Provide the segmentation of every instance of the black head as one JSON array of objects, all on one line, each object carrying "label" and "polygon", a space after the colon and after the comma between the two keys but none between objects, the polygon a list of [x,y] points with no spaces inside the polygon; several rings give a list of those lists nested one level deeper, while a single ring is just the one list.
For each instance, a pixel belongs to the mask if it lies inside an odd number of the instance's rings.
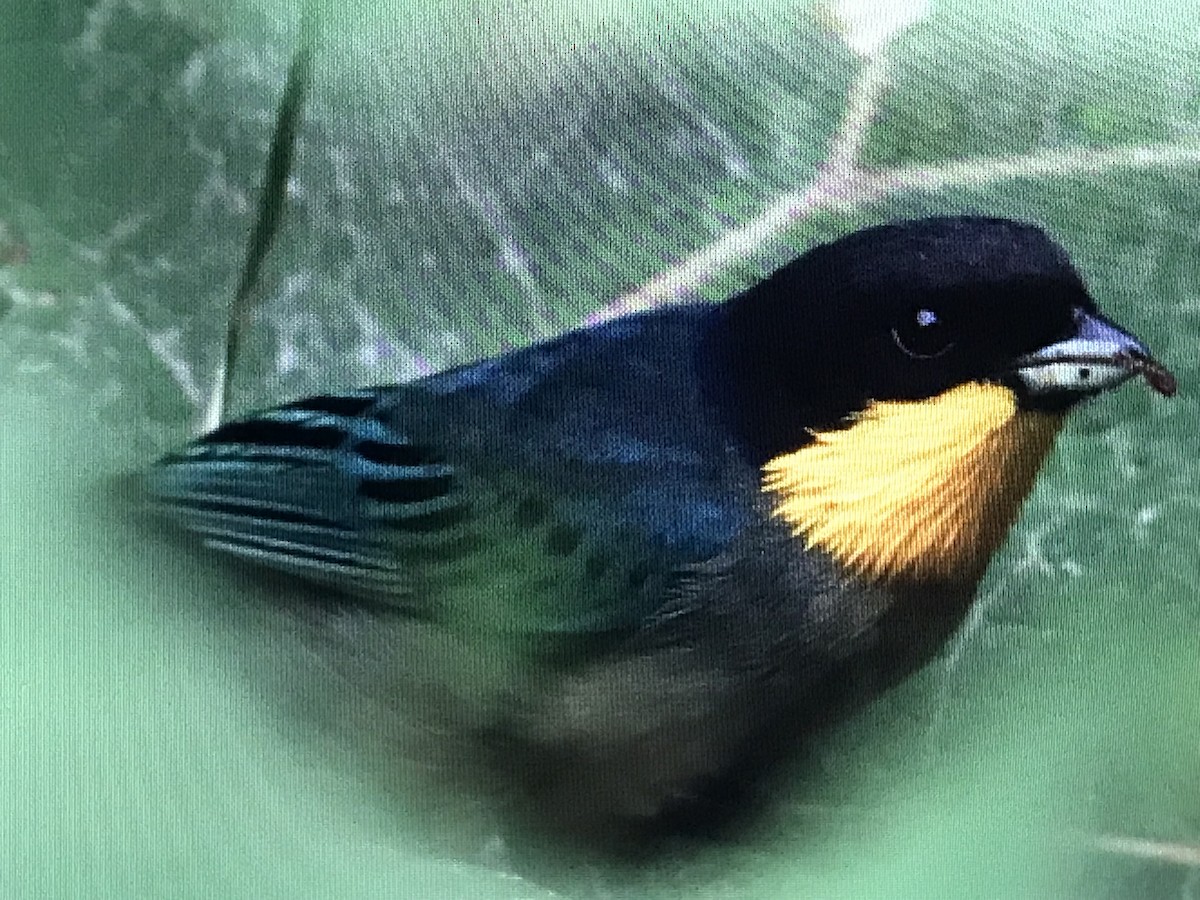
[{"label": "black head", "polygon": [[[1107,326],[1063,249],[1037,227],[1008,220],[973,216],[904,221],[865,229],[809,251],[762,282],[727,302],[716,316],[704,350],[716,394],[741,435],[761,460],[804,445],[808,428],[832,428],[874,400],[922,400],[972,380],[1010,385],[1024,406],[1057,410],[1129,376],[1125,370],[1098,378],[1081,365],[1081,356],[1063,350],[1056,362],[1075,366],[1069,379],[1041,357],[1037,371],[1055,375],[1031,391],[1024,366],[1050,348],[1077,348],[1082,321]],[[1131,355],[1145,353],[1141,345],[1128,337]],[[1115,361],[1096,359],[1093,370]]]}]

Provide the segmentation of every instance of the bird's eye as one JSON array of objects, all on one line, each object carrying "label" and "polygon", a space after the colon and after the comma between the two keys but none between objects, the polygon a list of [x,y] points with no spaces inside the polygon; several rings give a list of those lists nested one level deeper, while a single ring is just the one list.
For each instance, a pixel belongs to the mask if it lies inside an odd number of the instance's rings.
[{"label": "bird's eye", "polygon": [[892,328],[891,333],[896,344],[906,355],[918,359],[931,359],[939,357],[951,349],[954,345],[943,319],[936,309],[927,307],[921,307],[914,310],[897,326]]}]

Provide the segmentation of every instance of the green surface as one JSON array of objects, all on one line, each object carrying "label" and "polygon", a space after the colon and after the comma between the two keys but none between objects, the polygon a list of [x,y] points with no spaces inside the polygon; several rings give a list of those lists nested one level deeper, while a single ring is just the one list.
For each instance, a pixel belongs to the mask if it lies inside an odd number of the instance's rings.
[{"label": "green surface", "polygon": [[[99,485],[189,437],[221,352],[224,307],[236,283],[297,21],[292,4],[85,3],[14,3],[0,41],[0,327],[0,799],[0,897],[1062,897],[1195,897],[1195,870],[1087,849],[1102,834],[1200,844],[1200,741],[1197,358],[1200,341],[1200,175],[1196,162],[1119,166],[891,195],[816,216],[728,264],[702,292],[716,298],[817,237],[890,216],[972,210],[1041,220],[1068,246],[1104,309],[1147,340],[1180,377],[1181,394],[1170,403],[1133,384],[1074,415],[1010,542],[991,568],[972,622],[942,659],[832,736],[787,786],[761,828],[737,844],[666,857],[636,873],[597,865],[555,872],[552,859],[514,859],[470,804],[375,793],[369,773],[378,759],[319,741],[268,686],[298,666],[294,644],[235,610],[251,590],[135,530],[105,502]],[[396,380],[564,329],[813,178],[859,65],[829,23],[782,1],[734,15],[725,4],[596,4],[580,14],[561,4],[376,4],[363,1],[330,12],[282,228],[235,380],[235,410],[329,386]],[[893,80],[863,152],[872,166],[931,166],[985,156],[1193,141],[1200,133],[1197,4],[962,3],[942,3],[890,49]]]}]

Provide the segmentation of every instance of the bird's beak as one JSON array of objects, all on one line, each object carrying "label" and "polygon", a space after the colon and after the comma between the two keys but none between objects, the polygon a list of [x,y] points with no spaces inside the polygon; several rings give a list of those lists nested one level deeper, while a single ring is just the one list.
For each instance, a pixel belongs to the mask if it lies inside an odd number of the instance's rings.
[{"label": "bird's beak", "polygon": [[1142,375],[1150,386],[1164,396],[1173,396],[1177,387],[1176,379],[1163,365],[1154,359],[1142,342],[1099,315],[1076,309],[1074,334],[1017,359],[1015,373],[1032,396],[1041,396],[1053,394],[1087,396],[1112,388],[1135,376]]}]

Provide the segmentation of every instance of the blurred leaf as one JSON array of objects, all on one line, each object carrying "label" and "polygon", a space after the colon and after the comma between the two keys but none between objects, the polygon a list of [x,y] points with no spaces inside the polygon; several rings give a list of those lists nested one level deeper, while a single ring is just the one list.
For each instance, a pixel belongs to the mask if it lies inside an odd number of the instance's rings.
[{"label": "blurred leaf", "polygon": [[[138,463],[184,437],[222,351],[224,311],[235,286],[299,15],[292,3],[93,2],[53,4],[53,26],[41,31],[45,6],[26,5],[0,60],[0,218],[22,234],[29,260],[0,268],[0,375],[14,396],[4,484],[20,486],[5,542],[22,586],[5,596],[13,675],[0,709],[22,705],[20,734],[40,781],[8,780],[23,835],[65,834],[63,848],[96,853],[84,828],[105,821],[157,823],[104,853],[110,867],[72,868],[72,852],[43,859],[60,896],[118,894],[135,881],[201,895],[213,870],[230,892],[243,881],[283,893],[315,846],[333,884],[358,871],[346,896],[375,896],[426,863],[439,891],[542,893],[503,868],[464,883],[420,847],[384,852],[395,834],[345,824],[405,817],[406,811],[360,792],[305,784],[305,767],[353,781],[355,760],[297,761],[259,732],[270,704],[221,662],[239,639],[195,615],[222,589],[196,570],[168,580],[171,602],[151,603],[162,585],[155,553],[86,594],[80,572],[136,554],[95,544],[104,522],[38,506],[84,477],[73,455],[123,453]],[[1197,789],[1196,532],[1200,519],[1196,346],[1200,331],[1200,181],[1196,165],[1161,164],[1062,177],[981,178],[945,189],[846,198],[732,260],[695,293],[717,301],[804,247],[872,220],[934,212],[979,211],[1041,221],[1066,244],[1104,309],[1145,338],[1181,377],[1181,395],[1168,404],[1133,385],[1076,413],[1011,540],[991,571],[973,621],[945,657],[816,747],[761,835],[636,872],[572,870],[563,895],[594,896],[635,881],[637,896],[1036,896],[1181,897],[1188,872],[1088,850],[1089,831],[1187,841],[1200,835]],[[235,377],[239,409],[330,387],[406,378],[560,331],[808,185],[822,163],[861,63],[828,19],[784,0],[736,8],[724,3],[350,3],[335,7],[299,140],[284,226],[263,270],[263,302]],[[889,48],[893,83],[865,145],[870,166],[938,166],[970,159],[1200,137],[1198,5],[947,1]],[[30,838],[1,844],[0,874],[37,855]],[[266,664],[287,665],[288,646],[250,644]],[[276,791],[256,785],[266,760],[280,761]],[[87,804],[73,807],[61,784],[88,783]],[[148,794],[131,788],[128,771],[157,773]],[[28,408],[39,401],[68,424],[56,430]],[[77,722],[119,722],[99,739]],[[31,447],[54,447],[54,478]],[[101,701],[104,717],[71,719]],[[194,717],[176,733],[180,709]]]}]

